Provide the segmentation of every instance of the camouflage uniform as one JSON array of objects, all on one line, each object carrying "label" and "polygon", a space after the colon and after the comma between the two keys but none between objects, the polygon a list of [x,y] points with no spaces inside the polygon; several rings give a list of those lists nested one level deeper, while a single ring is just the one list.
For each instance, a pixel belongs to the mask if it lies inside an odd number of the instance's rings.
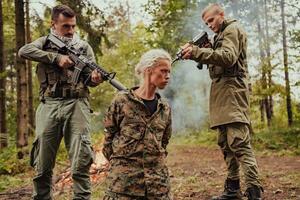
[{"label": "camouflage uniform", "polygon": [[[72,68],[66,69],[60,68],[57,64],[61,55],[56,47],[47,41],[45,37],[41,37],[35,41],[22,47],[19,51],[19,55],[24,58],[39,62],[37,66],[37,74],[40,84],[40,96],[41,102],[38,107],[36,113],[36,136],[31,153],[31,164],[35,169],[37,173],[33,180],[34,186],[33,199],[51,199],[52,176],[55,163],[56,154],[63,136],[71,163],[72,177],[74,182],[73,186],[74,192],[74,199],[90,199],[90,189],[89,168],[93,160],[93,152],[91,147],[90,128],[90,107],[88,99],[89,93],[87,86],[83,82],[87,80],[86,84],[90,86],[95,86],[96,84],[92,83],[88,77],[90,71],[86,70],[81,76],[79,84],[74,88],[71,83]],[[85,42],[78,39],[73,41],[71,45],[76,49],[81,50],[83,55],[94,61],[94,55],[90,46]]]},{"label": "camouflage uniform", "polygon": [[218,143],[222,150],[228,169],[228,179],[236,180],[239,179],[239,169],[240,163],[244,172],[246,180],[247,187],[254,185],[261,187],[258,177],[258,170],[256,161],[250,143],[250,139],[249,128],[250,124],[249,113],[249,99],[248,76],[246,49],[247,49],[247,37],[245,32],[235,20],[225,20],[221,26],[220,32],[215,36],[212,48],[199,48],[193,45],[192,55],[191,59],[204,64],[209,64],[209,71],[212,81],[210,95],[210,122],[211,128],[219,130],[219,136]]},{"label": "camouflage uniform", "polygon": [[168,103],[157,94],[158,101],[157,110],[153,115],[147,110],[142,100],[133,93],[134,88],[127,92],[122,92],[117,95],[112,102],[105,117],[104,123],[106,130],[105,140],[103,149],[103,153],[110,162],[110,171],[107,178],[108,188],[106,195],[104,199],[116,200],[135,199],[167,200],[171,199],[170,194],[169,176],[165,159],[167,155],[166,147],[171,136],[171,112]]}]

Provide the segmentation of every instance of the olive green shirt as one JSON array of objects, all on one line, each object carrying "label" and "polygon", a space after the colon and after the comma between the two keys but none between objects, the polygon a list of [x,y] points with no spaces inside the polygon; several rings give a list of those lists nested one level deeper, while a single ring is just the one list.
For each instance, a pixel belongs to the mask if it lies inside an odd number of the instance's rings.
[{"label": "olive green shirt", "polygon": [[[56,65],[61,56],[62,55],[57,52],[46,51],[44,48],[45,43],[46,45],[47,36],[43,36],[30,43],[25,45],[21,48],[20,49],[18,53],[20,57],[38,62]],[[95,62],[95,57],[92,49],[90,45],[86,42],[78,39],[72,46],[76,49],[83,49],[85,53],[84,53],[87,58],[93,60],[91,61]]]},{"label": "olive green shirt", "polygon": [[[36,71],[37,75],[40,85],[40,96],[48,95],[52,90],[56,91],[58,87],[59,88],[72,88],[73,67],[67,68],[62,68],[57,65],[62,55],[59,53],[59,49],[53,44],[47,40],[47,36],[43,36],[30,43],[25,45],[19,49],[18,53],[20,57],[34,61],[38,62]],[[95,62],[95,57],[92,49],[90,45],[86,42],[80,39],[74,35],[75,39],[72,40],[69,45],[73,47],[75,50],[80,51],[82,55],[93,62]],[[89,92],[87,86],[95,87],[99,84],[92,82],[90,78],[91,71],[89,68],[85,67],[81,74],[79,82],[76,87],[75,91],[81,91],[79,92],[88,96]]]}]

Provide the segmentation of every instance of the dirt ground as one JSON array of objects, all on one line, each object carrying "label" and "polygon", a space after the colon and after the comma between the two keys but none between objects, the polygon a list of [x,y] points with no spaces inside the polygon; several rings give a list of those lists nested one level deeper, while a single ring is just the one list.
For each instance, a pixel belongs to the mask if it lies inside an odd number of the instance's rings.
[{"label": "dirt ground", "polygon": [[[226,168],[221,153],[218,148],[211,148],[187,145],[171,145],[169,149],[168,164],[170,172],[174,200],[207,200],[223,191],[223,182],[226,176]],[[260,170],[262,182],[265,190],[263,199],[268,200],[300,200],[300,156],[293,157],[285,156],[264,155],[258,152],[257,160]],[[0,194],[0,199],[30,199],[32,189],[30,185],[22,188],[12,190]],[[92,199],[102,199],[104,187],[103,180],[106,173],[96,173],[92,176],[93,184],[93,195]],[[61,193],[55,193],[54,199],[71,199],[71,185],[67,188],[70,177],[63,183],[56,183],[56,189],[65,185]],[[245,187],[242,181],[242,189],[245,190]]]},{"label": "dirt ground", "polygon": [[[171,175],[173,195],[175,200],[205,200],[222,192],[223,190],[223,183],[226,176],[226,167],[221,152],[216,148],[208,148],[193,146],[195,147],[178,145],[177,146],[173,146],[170,152],[168,162]],[[295,157],[279,156],[269,156],[258,155],[257,159],[261,175],[263,186],[265,191],[263,196],[265,200],[300,200],[300,156]],[[246,189],[242,181],[243,192]]]}]

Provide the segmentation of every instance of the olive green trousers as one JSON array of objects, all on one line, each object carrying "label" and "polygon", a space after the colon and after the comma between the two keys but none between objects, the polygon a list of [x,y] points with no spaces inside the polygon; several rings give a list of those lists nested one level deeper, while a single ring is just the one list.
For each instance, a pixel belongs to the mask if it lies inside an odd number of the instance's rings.
[{"label": "olive green trousers", "polygon": [[249,125],[244,123],[231,123],[218,127],[219,132],[218,139],[218,144],[220,147],[224,156],[224,159],[226,163],[228,171],[228,175],[227,178],[232,180],[236,180],[240,179],[239,169],[240,165],[245,176],[245,181],[247,188],[255,185],[261,188],[261,184],[259,180],[258,173],[258,168],[257,164],[250,142],[250,132]]},{"label": "olive green trousers", "polygon": [[46,97],[45,102],[39,105],[36,112],[36,135],[31,154],[30,164],[36,169],[36,174],[33,180],[34,188],[33,195],[33,199],[44,200],[52,199],[52,193],[51,195],[53,169],[55,165],[56,155],[62,139],[63,138],[71,164],[71,170],[73,181],[73,188],[74,194],[73,199],[90,199],[91,190],[91,186],[89,174],[89,168],[93,161],[93,151],[91,146],[90,127],[90,106],[87,98],[70,99],[54,98]]}]

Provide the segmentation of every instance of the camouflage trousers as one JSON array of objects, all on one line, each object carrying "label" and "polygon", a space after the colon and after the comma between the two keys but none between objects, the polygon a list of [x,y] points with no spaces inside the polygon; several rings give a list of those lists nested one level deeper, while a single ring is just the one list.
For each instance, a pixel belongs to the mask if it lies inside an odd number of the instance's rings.
[{"label": "camouflage trousers", "polygon": [[130,195],[122,194],[111,192],[106,192],[106,194],[103,199],[104,200],[172,200],[172,196],[171,198],[170,194],[163,194],[156,196],[148,196],[150,195],[142,196],[134,196]]},{"label": "camouflage trousers", "polygon": [[44,200],[52,199],[51,191],[52,189],[52,176],[55,163],[56,155],[62,139],[63,138],[71,163],[71,167],[73,182],[74,199],[90,199],[91,192],[90,187],[89,169],[93,159],[93,152],[91,147],[90,128],[90,109],[88,100],[86,98],[72,99],[51,98],[47,97],[45,103],[40,103],[36,112],[36,137],[32,148],[30,162],[31,166],[35,168],[36,174],[33,180],[34,189],[33,194],[33,199]]},{"label": "camouflage trousers", "polygon": [[224,156],[224,159],[226,163],[228,171],[228,175],[227,179],[236,180],[240,178],[239,171],[241,165],[242,170],[245,176],[245,182],[247,187],[250,187],[254,185],[261,187],[261,184],[258,177],[258,169],[257,164],[250,142],[250,129],[249,125],[242,123],[233,123],[229,124],[223,125],[218,128],[219,132],[218,139],[218,144],[220,147]]}]

